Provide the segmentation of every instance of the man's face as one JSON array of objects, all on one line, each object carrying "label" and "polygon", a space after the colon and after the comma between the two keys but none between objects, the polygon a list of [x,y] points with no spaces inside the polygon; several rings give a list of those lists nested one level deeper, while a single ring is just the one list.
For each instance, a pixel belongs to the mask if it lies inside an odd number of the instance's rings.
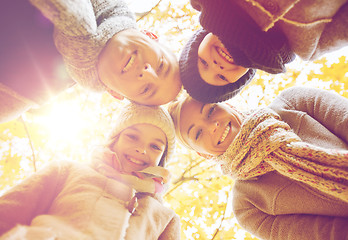
[{"label": "man's face", "polygon": [[204,104],[191,98],[183,104],[181,111],[180,126],[180,132],[185,141],[196,151],[200,153],[215,155],[215,156],[223,154],[227,149],[239,131],[242,121],[240,115],[237,111],[225,104]]},{"label": "man's face", "polygon": [[205,36],[198,49],[198,67],[200,75],[205,82],[211,85],[218,86],[223,86],[235,82],[245,74],[248,70],[248,69],[238,65],[234,64],[234,61],[230,54],[217,37],[211,33],[210,33]]},{"label": "man's face", "polygon": [[98,70],[100,79],[109,89],[122,95],[129,99],[142,104],[151,105],[161,105],[167,103],[175,98],[181,89],[182,84],[180,79],[178,61],[173,53],[156,41],[150,38],[138,30],[133,29],[129,29],[118,33],[111,38],[99,56]]}]

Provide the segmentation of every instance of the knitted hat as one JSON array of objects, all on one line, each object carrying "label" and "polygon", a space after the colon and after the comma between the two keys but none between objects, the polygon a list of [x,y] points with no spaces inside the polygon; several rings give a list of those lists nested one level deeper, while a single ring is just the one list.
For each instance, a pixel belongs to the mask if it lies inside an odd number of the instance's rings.
[{"label": "knitted hat", "polygon": [[148,106],[137,104],[132,102],[126,105],[121,111],[115,123],[115,127],[112,131],[108,139],[108,143],[113,142],[118,135],[125,129],[133,125],[138,124],[142,124],[146,123],[151,124],[161,129],[165,133],[167,140],[167,147],[164,155],[163,155],[159,165],[164,167],[166,163],[171,157],[174,152],[175,144],[175,134],[174,125],[170,116],[168,112],[163,107],[159,106]]},{"label": "knitted hat", "polygon": [[[120,31],[132,28],[136,28],[136,22],[133,12],[131,12],[126,3],[121,0],[115,1],[109,1],[101,0],[92,5],[79,3],[74,5],[71,1],[63,2],[59,13],[56,14],[62,18],[59,22],[55,23],[55,27],[54,38],[57,49],[62,55],[69,73],[73,79],[84,87],[96,91],[102,91],[106,88],[99,78],[97,68],[98,58],[100,53],[106,44],[108,40]],[[69,7],[64,5],[69,3]],[[56,13],[49,13],[51,15]]]},{"label": "knitted hat", "polygon": [[197,7],[201,11],[200,18],[200,23],[203,28],[208,31],[219,37],[222,42],[229,52],[233,57],[238,56],[235,60],[236,64],[248,68],[253,68],[262,70],[272,74],[282,73],[286,71],[285,64],[295,60],[295,53],[291,50],[286,37],[283,32],[274,27],[266,32],[262,31],[258,25],[237,3],[233,1],[217,0],[213,1],[207,0],[200,0]]},{"label": "knitted hat", "polygon": [[[200,29],[194,33],[182,51],[179,61],[180,71],[180,75],[183,86],[186,90],[190,96],[199,101],[204,103],[208,103],[219,102],[227,100],[233,97],[241,91],[252,79],[255,74],[256,70],[251,68],[237,81],[223,86],[217,86],[211,85],[205,82],[200,76],[197,64],[198,62],[198,49],[200,44],[204,38],[209,32],[203,29]],[[243,54],[238,54],[236,50],[234,55],[232,55],[233,59],[237,62],[237,59],[243,58]]]}]

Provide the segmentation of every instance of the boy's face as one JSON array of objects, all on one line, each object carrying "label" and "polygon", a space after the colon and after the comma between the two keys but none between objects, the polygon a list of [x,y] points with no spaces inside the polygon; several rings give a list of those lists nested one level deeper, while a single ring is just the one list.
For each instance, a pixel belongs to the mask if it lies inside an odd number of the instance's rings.
[{"label": "boy's face", "polygon": [[185,141],[196,151],[200,153],[209,154],[216,156],[223,154],[227,149],[239,131],[242,121],[240,116],[237,111],[225,104],[205,104],[197,101],[191,98],[183,104],[181,111],[180,126],[180,132]]},{"label": "boy's face", "polygon": [[122,169],[125,173],[131,173],[135,171],[139,171],[151,166],[156,166],[158,165],[165,150],[167,143],[166,136],[164,132],[159,128],[151,124],[136,124],[125,129],[120,133],[119,137],[112,146],[111,150],[115,152],[120,162]]},{"label": "boy's face", "polygon": [[235,64],[232,58],[227,50],[216,36],[210,33],[205,36],[198,49],[198,68],[201,78],[207,83],[211,85],[218,86],[223,86],[235,82],[246,73],[249,69]]},{"label": "boy's face", "polygon": [[175,98],[179,92],[182,85],[179,74],[178,62],[174,54],[159,43],[144,34],[138,30],[133,29],[129,29],[120,32],[113,36],[106,45],[99,57],[98,68],[99,76],[101,80],[109,89],[122,95],[138,103],[149,105],[161,105],[167,103]]}]

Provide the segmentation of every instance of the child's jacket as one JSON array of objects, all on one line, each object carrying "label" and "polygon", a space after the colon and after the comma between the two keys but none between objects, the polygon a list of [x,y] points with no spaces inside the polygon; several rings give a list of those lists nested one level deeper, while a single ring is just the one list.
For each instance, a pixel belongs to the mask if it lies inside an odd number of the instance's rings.
[{"label": "child's jacket", "polygon": [[28,239],[41,239],[37,236],[51,236],[55,239],[123,239],[132,240],[147,239],[151,240],[162,239],[180,239],[180,221],[177,215],[170,209],[166,207],[158,200],[148,195],[137,195],[138,205],[134,203],[135,198],[134,191],[126,185],[115,180],[105,177],[90,167],[79,163],[67,162],[55,162],[27,179],[0,198],[0,235],[14,227],[17,223],[23,225],[29,225],[30,227],[15,228],[9,233],[12,237],[26,230],[31,231],[39,229],[40,234]]}]

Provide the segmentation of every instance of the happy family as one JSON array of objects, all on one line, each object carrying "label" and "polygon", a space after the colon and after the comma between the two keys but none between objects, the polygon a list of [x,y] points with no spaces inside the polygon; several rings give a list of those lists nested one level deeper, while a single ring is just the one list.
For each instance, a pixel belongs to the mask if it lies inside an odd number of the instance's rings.
[{"label": "happy family", "polygon": [[[0,239],[86,239],[169,240],[180,239],[180,217],[164,204],[162,197],[171,176],[166,166],[175,150],[175,141],[221,167],[222,172],[235,180],[233,188],[233,212],[239,224],[247,231],[262,239],[323,239],[348,239],[348,99],[329,91],[314,88],[294,87],[285,90],[267,107],[245,112],[225,102],[238,94],[253,78],[257,70],[278,75],[286,71],[286,65],[297,57],[307,61],[316,60],[324,54],[348,46],[348,0],[282,0],[278,1],[248,0],[191,0],[192,7],[198,11],[201,28],[192,35],[182,50],[179,59],[166,47],[161,44],[155,34],[137,28],[134,14],[123,0],[3,0],[1,14],[1,43],[0,122],[12,121],[31,108],[47,102],[51,96],[77,84],[93,91],[107,92],[118,100],[126,99],[131,100],[123,108],[103,145],[94,150],[88,166],[77,162],[54,161],[0,196]],[[65,65],[64,71],[56,71],[57,62]]]}]

